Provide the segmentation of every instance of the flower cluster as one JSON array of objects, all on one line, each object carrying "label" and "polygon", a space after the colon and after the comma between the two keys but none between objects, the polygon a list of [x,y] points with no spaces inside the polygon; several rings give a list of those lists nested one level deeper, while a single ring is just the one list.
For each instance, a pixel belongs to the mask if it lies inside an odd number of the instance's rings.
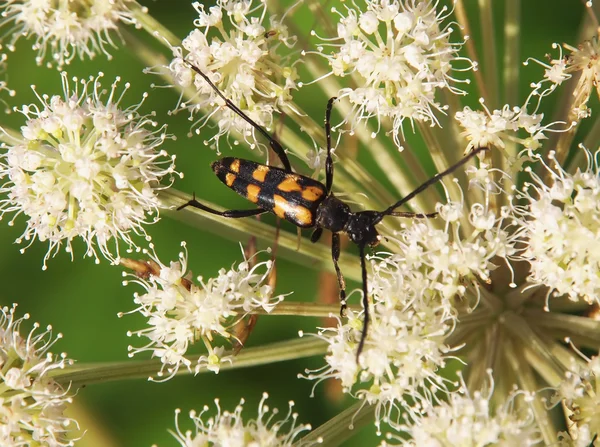
[{"label": "flower cluster", "polygon": [[[467,106],[462,110],[456,113],[455,117],[464,130],[461,134],[469,142],[465,152],[477,147],[493,147],[504,150],[507,141],[511,141],[531,150],[540,149],[540,141],[546,138],[544,132],[547,127],[540,125],[544,114],[528,114],[525,108],[505,106],[500,110],[490,111],[481,100],[484,111],[473,110]],[[520,138],[517,133],[521,130],[528,135],[524,138]]]},{"label": "flower cluster", "polygon": [[11,307],[0,308],[0,406],[0,445],[14,446],[44,445],[52,447],[74,446],[74,441],[69,437],[70,431],[78,429],[76,421],[64,415],[65,410],[72,400],[67,392],[49,376],[53,370],[60,369],[73,363],[63,354],[56,356],[50,353],[50,349],[62,335],[53,336],[52,327],[48,326],[44,332],[38,333],[39,324],[35,323],[30,333],[25,338],[19,333],[22,322],[29,319],[28,313],[16,320],[15,316],[16,304]]},{"label": "flower cluster", "polygon": [[[268,395],[264,393],[258,407],[258,417],[245,422],[242,417],[244,398],[236,407],[233,413],[226,411],[222,411],[218,399],[214,399],[217,410],[217,415],[207,419],[208,405],[198,414],[194,411],[190,411],[189,416],[195,426],[195,432],[189,431],[183,432],[179,425],[178,417],[180,410],[176,410],[176,429],[173,435],[182,447],[194,445],[211,446],[218,446],[279,447],[292,446],[309,447],[320,443],[320,441],[304,443],[296,439],[303,432],[312,430],[310,425],[295,425],[299,414],[291,412],[295,403],[290,401],[288,414],[281,420],[274,422],[274,417],[279,414],[276,408],[272,410],[265,404]],[[291,425],[285,432],[282,430],[287,424]],[[202,419],[207,418],[206,422]]]},{"label": "flower cluster", "polygon": [[[119,78],[113,83],[108,94],[100,84],[101,74],[86,81],[75,78],[71,87],[66,73],[61,73],[64,96],[37,95],[41,103],[23,106],[19,111],[27,118],[20,135],[4,133],[11,144],[1,144],[4,151],[0,156],[0,177],[6,180],[0,188],[0,192],[8,195],[0,200],[0,215],[14,212],[16,217],[23,213],[28,219],[27,227],[18,241],[48,241],[49,249],[44,261],[57,252],[64,241],[68,252],[72,252],[72,240],[80,236],[87,245],[86,256],[92,256],[99,260],[96,246],[106,258],[114,260],[119,251],[117,240],[122,238],[130,247],[135,245],[131,237],[132,232],[147,237],[143,225],[156,221],[159,202],[156,194],[162,177],[174,175],[174,157],[167,157],[166,151],[157,149],[167,137],[164,126],[160,128],[149,116],[140,116],[138,110],[142,103],[123,109],[120,104],[129,83],[120,95],[117,90]],[[116,248],[111,253],[108,244],[113,239]]]},{"label": "flower cluster", "polygon": [[369,292],[371,321],[362,353],[356,361],[356,351],[362,328],[362,316],[349,312],[348,321],[335,328],[323,328],[318,335],[329,343],[326,366],[317,371],[310,371],[309,379],[320,379],[335,377],[341,381],[344,390],[377,406],[376,419],[378,424],[382,421],[393,422],[392,413],[394,409],[405,405],[407,398],[416,401],[428,396],[428,388],[445,389],[445,380],[439,374],[439,369],[444,366],[451,348],[444,341],[452,332],[457,322],[455,309],[469,287],[473,290],[473,299],[466,304],[474,307],[477,303],[478,281],[489,281],[489,271],[494,267],[491,261],[494,257],[507,258],[514,253],[513,243],[503,228],[504,215],[497,217],[493,211],[478,203],[473,205],[468,216],[468,222],[472,228],[467,238],[459,237],[464,203],[451,203],[436,207],[445,227],[437,228],[428,221],[415,221],[388,240],[396,245],[392,253],[380,253],[373,257],[373,272],[369,280]]},{"label": "flower cluster", "polygon": [[[363,0],[367,8],[361,9],[354,3],[354,9],[347,6],[345,13],[335,10],[341,18],[337,28],[338,37],[342,44],[323,44],[323,48],[332,46],[335,50],[329,54],[322,53],[328,58],[334,76],[357,75],[359,88],[342,88],[337,96],[348,98],[353,107],[353,116],[346,119],[367,119],[374,116],[379,122],[384,116],[393,119],[393,137],[397,146],[401,148],[400,135],[404,119],[437,123],[435,112],[447,109],[435,99],[437,89],[447,89],[454,93],[464,93],[452,85],[460,81],[452,77],[453,63],[463,58],[457,56],[461,45],[450,41],[452,26],[443,24],[450,14],[445,6],[438,9],[438,1]],[[467,60],[470,69],[474,64]]]},{"label": "flower cluster", "polygon": [[[4,34],[12,36],[9,48],[14,51],[14,45],[22,36],[35,39],[34,47],[38,52],[36,60],[40,65],[49,54],[58,68],[70,63],[75,57],[83,58],[85,56],[92,58],[99,53],[104,53],[110,60],[109,46],[115,46],[109,32],[117,30],[119,22],[130,24],[137,24],[130,7],[137,3],[133,0],[96,0],[42,1],[6,0],[0,8],[1,14],[0,27],[7,27]],[[53,64],[48,62],[49,67]]]},{"label": "flower cluster", "polygon": [[[218,124],[218,132],[213,139],[218,146],[219,137],[238,131],[253,148],[256,143],[253,126],[229,108],[225,107],[223,97],[219,96],[203,77],[193,70],[190,64],[202,71],[234,105],[256,123],[268,129],[272,127],[274,113],[296,113],[291,107],[291,91],[297,88],[296,81],[297,77],[296,68],[280,55],[279,46],[291,47],[296,39],[289,36],[286,26],[272,15],[268,25],[264,24],[266,13],[266,1],[260,1],[255,7],[252,0],[218,0],[216,5],[206,11],[204,6],[198,2],[193,3],[200,16],[195,22],[196,27],[182,42],[182,48],[173,48],[174,58],[168,67],[177,85],[184,88],[193,86],[196,92],[190,100],[179,104],[177,109],[188,109],[192,117],[202,109],[211,110],[209,114],[195,123],[197,134],[205,123],[212,119]],[[230,22],[231,26],[226,30],[225,22]]]},{"label": "flower cluster", "polygon": [[532,181],[524,185],[522,190],[517,192],[514,202],[514,216],[518,223],[518,236],[526,248],[519,254],[519,258],[529,262],[531,269],[528,281],[533,284],[546,286],[556,296],[565,295],[574,301],[582,299],[589,303],[598,303],[598,295],[600,291],[600,280],[598,273],[600,266],[600,244],[598,223],[600,219],[600,171],[599,152],[591,153],[581,145],[580,150],[584,153],[587,160],[587,168],[572,174],[564,170],[554,158],[554,151],[549,151],[547,163],[541,156],[535,157],[539,160],[536,166],[542,168],[542,173],[538,175],[528,168]]},{"label": "flower cluster", "polygon": [[574,365],[573,369],[567,372],[564,379],[557,388],[556,392],[552,398],[552,403],[557,405],[561,402],[567,411],[567,417],[571,423],[569,427],[569,438],[573,439],[571,445],[580,446],[590,446],[595,434],[600,433],[600,396],[597,391],[600,384],[600,356],[595,356],[590,359],[585,357],[586,363]]},{"label": "flower cluster", "polygon": [[388,435],[388,439],[398,440],[398,444],[381,443],[381,447],[396,445],[409,447],[426,446],[454,446],[461,447],[503,445],[510,446],[529,446],[538,445],[541,441],[539,429],[536,425],[531,404],[534,396],[521,392],[512,392],[503,406],[494,404],[492,397],[494,391],[492,373],[488,371],[491,383],[488,390],[474,392],[472,397],[464,384],[457,390],[449,394],[448,401],[442,401],[428,407],[416,419],[407,424],[403,424],[397,429],[408,434],[409,439]]},{"label": "flower cluster", "polygon": [[[147,293],[134,295],[134,301],[139,307],[127,314],[138,312],[148,319],[148,328],[128,333],[128,335],[149,338],[149,344],[138,348],[130,347],[131,356],[149,350],[154,357],[159,357],[163,365],[158,375],[162,377],[167,371],[167,380],[175,375],[182,365],[197,372],[203,367],[218,373],[222,362],[233,362],[233,356],[225,352],[225,344],[236,338],[235,327],[249,313],[258,309],[269,312],[285,297],[281,295],[273,297],[273,289],[268,282],[273,266],[272,261],[256,262],[255,258],[246,259],[231,270],[220,269],[217,277],[206,280],[198,276],[198,286],[191,281],[191,273],[187,273],[187,251],[180,252],[178,262],[171,262],[168,266],[160,262],[155,253],[143,250],[151,259],[148,263],[122,259],[123,264],[134,269],[138,275],[131,281],[141,285]],[[192,361],[185,357],[189,347],[200,340],[208,350],[207,355],[201,355],[192,369]],[[216,345],[215,336],[224,341]],[[130,282],[124,280],[124,286]]]}]

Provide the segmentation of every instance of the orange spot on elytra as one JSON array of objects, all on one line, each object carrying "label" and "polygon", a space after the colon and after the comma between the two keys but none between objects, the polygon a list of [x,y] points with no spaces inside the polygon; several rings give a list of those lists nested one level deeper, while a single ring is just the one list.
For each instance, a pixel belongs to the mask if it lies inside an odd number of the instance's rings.
[{"label": "orange spot on elytra", "polygon": [[273,211],[277,216],[281,218],[285,218],[285,212],[291,207],[286,199],[279,195],[275,194],[273,197],[274,201],[274,206]]},{"label": "orange spot on elytra", "polygon": [[225,182],[228,187],[231,187],[233,184],[236,178],[236,175],[234,174],[228,173],[225,178]]},{"label": "orange spot on elytra", "polygon": [[313,186],[307,186],[302,192],[302,196],[305,200],[312,201],[310,202],[315,201],[322,196],[324,192],[323,189]]},{"label": "orange spot on elytra", "polygon": [[305,207],[301,206],[294,206],[293,211],[295,215],[295,220],[299,223],[304,226],[311,226],[313,223],[313,216],[311,212]]},{"label": "orange spot on elytra", "polygon": [[240,160],[238,159],[234,159],[230,166],[230,170],[235,173],[239,173],[240,169]]},{"label": "orange spot on elytra", "polygon": [[283,192],[301,191],[303,189],[302,188],[298,182],[298,178],[294,176],[290,175],[288,175],[283,181],[279,183],[278,187],[276,188]]},{"label": "orange spot on elytra", "polygon": [[260,192],[261,188],[259,186],[252,184],[248,184],[247,189],[247,199],[252,202],[257,204],[258,200],[258,196]]},{"label": "orange spot on elytra", "polygon": [[269,171],[269,167],[264,165],[258,165],[257,167],[252,174],[252,176],[256,181],[261,182],[261,183],[265,181],[266,176]]}]

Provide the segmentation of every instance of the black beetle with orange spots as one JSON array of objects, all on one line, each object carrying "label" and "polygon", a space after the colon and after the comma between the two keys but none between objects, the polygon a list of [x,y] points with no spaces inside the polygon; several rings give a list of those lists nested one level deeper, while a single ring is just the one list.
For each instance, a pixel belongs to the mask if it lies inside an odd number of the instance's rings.
[{"label": "black beetle with orange spots", "polygon": [[358,245],[361,264],[364,317],[362,331],[357,353],[357,360],[363,349],[369,325],[369,318],[365,248],[379,245],[380,237],[375,226],[386,216],[392,216],[410,218],[427,218],[436,217],[437,213],[426,214],[394,211],[399,207],[464,164],[478,153],[488,148],[479,148],[472,151],[451,167],[437,174],[403,198],[383,211],[372,210],[353,212],[348,205],[339,199],[331,192],[334,171],[332,158],[330,117],[335,97],[328,100],[325,119],[325,128],[327,145],[326,174],[325,184],[308,177],[293,172],[288,158],[281,144],[231,102],[201,70],[190,64],[191,68],[202,77],[225,102],[228,107],[251,125],[268,140],[270,146],[280,159],[283,168],[269,166],[251,161],[232,157],[223,158],[213,163],[212,168],[218,178],[230,188],[256,205],[256,209],[219,211],[206,206],[199,202],[195,198],[180,206],[178,211],[190,205],[210,213],[230,218],[239,218],[253,216],[271,212],[301,228],[315,228],[310,242],[317,243],[324,229],[332,231],[332,258],[337,275],[340,292],[341,308],[340,314],[344,316],[346,305],[345,281],[338,264],[340,253],[340,233],[345,233],[352,241]]}]

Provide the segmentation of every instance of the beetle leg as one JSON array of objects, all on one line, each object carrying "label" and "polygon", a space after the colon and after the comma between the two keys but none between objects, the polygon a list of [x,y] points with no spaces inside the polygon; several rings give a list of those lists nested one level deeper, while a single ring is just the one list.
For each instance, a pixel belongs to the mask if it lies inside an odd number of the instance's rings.
[{"label": "beetle leg", "polygon": [[312,243],[316,243],[320,238],[323,232],[323,228],[321,227],[317,227],[313,232],[311,236],[311,241]]},{"label": "beetle leg", "polygon": [[368,326],[370,321],[369,314],[369,303],[367,291],[367,273],[366,266],[365,249],[364,245],[359,245],[360,257],[361,262],[362,280],[362,290],[363,294],[362,303],[364,311],[363,327],[361,334],[357,352],[357,364],[359,361],[359,359],[364,347],[365,342],[368,331]]},{"label": "beetle leg", "polygon": [[327,104],[325,122],[325,129],[327,145],[326,172],[326,191],[328,195],[332,189],[334,171],[333,162],[331,153],[332,149],[331,144],[331,114],[333,103],[337,98],[333,97],[329,99]]},{"label": "beetle leg", "polygon": [[202,204],[194,198],[193,199],[182,205],[177,208],[177,211],[181,210],[189,206],[201,209],[206,212],[224,217],[231,218],[240,218],[258,215],[267,212],[267,210],[259,209],[261,208],[246,210],[231,210],[219,211]]},{"label": "beetle leg", "polygon": [[338,233],[332,233],[332,257],[337,276],[340,294],[340,299],[341,305],[340,312],[340,316],[344,317],[347,306],[346,299],[346,286],[344,277],[339,267],[338,262],[340,254],[340,237]]}]

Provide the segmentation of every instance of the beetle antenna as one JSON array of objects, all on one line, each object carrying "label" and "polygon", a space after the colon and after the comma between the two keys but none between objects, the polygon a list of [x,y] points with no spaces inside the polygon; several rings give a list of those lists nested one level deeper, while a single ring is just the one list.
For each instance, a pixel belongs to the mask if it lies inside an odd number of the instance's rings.
[{"label": "beetle antenna", "polygon": [[380,213],[382,218],[385,216],[391,216],[398,215],[393,211],[397,208],[411,200],[415,196],[422,192],[430,186],[440,181],[445,176],[451,173],[466,163],[477,154],[489,148],[485,147],[481,147],[476,149],[475,149],[459,161],[442,172],[435,175],[406,196],[382,212]]},{"label": "beetle antenna", "polygon": [[254,121],[222,93],[216,85],[212,82],[208,76],[197,67],[187,60],[184,60],[190,67],[194,71],[204,79],[213,90],[225,103],[227,107],[243,119],[266,138],[269,142],[270,146],[277,155],[282,163],[286,172],[292,172],[290,163],[284,149],[279,142],[262,127]]}]

